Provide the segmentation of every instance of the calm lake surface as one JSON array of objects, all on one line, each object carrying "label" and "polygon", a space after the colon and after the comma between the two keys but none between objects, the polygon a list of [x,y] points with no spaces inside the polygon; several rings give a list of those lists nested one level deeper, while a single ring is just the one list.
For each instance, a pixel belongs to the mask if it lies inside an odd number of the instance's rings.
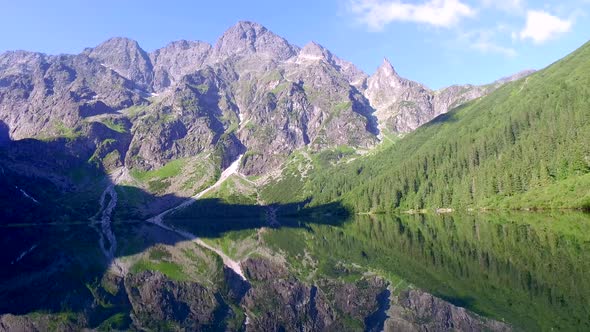
[{"label": "calm lake surface", "polygon": [[[263,222],[256,220],[186,220],[169,222],[206,238],[209,243],[216,244],[232,257],[233,249],[254,236],[263,236],[267,249],[285,256],[293,271],[303,277],[310,274],[336,278],[349,272],[346,266],[353,266],[362,271],[378,272],[391,280],[394,288],[417,287],[485,316],[505,321],[525,330],[590,330],[590,215],[581,213],[530,213],[450,215],[355,216],[340,220],[285,220],[280,228],[268,229],[261,234],[257,229]],[[88,285],[99,281],[108,263],[99,246],[99,231],[81,222],[75,225],[15,226],[2,226],[0,233],[3,249],[0,254],[0,313],[80,311],[90,295]],[[140,252],[157,243],[173,244],[183,240],[152,225],[114,221],[113,228],[118,243],[117,256],[125,256]],[[301,263],[307,257],[318,263],[311,272],[309,266]]]}]

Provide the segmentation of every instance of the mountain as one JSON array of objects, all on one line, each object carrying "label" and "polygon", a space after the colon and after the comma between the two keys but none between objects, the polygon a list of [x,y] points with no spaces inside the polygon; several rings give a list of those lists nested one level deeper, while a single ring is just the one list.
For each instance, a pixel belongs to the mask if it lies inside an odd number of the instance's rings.
[{"label": "mountain", "polygon": [[[143,51],[136,41],[119,37],[111,39],[78,55],[62,55],[56,56],[20,51],[0,54],[0,120],[7,124],[11,139],[34,138],[87,137],[93,123],[101,123],[114,130],[113,135],[124,134],[127,145],[117,150],[118,159],[115,163],[140,172],[156,170],[173,161],[205,155],[215,156],[209,160],[218,168],[224,168],[240,154],[246,154],[240,169],[246,175],[264,176],[279,169],[294,151],[304,148],[314,153],[345,146],[361,151],[370,149],[378,144],[384,134],[396,134],[409,132],[455,106],[488,93],[492,88],[467,86],[453,87],[434,92],[419,84],[399,77],[387,61],[370,77],[350,63],[337,57],[319,44],[311,42],[300,49],[257,23],[239,22],[224,33],[213,46],[203,42],[177,41],[150,53]],[[101,159],[113,152],[99,142],[94,142]],[[167,188],[167,192],[179,192],[177,188]]]},{"label": "mountain", "polygon": [[[356,211],[380,211],[452,208],[516,208],[533,209],[556,208],[590,208],[590,195],[588,188],[590,177],[590,111],[590,76],[590,42],[573,53],[543,70],[503,86],[485,97],[465,104],[425,125],[387,149],[364,159],[359,159],[326,172],[318,171],[308,190],[308,195],[318,202],[343,201]],[[394,72],[386,67],[381,75],[395,77]]]}]

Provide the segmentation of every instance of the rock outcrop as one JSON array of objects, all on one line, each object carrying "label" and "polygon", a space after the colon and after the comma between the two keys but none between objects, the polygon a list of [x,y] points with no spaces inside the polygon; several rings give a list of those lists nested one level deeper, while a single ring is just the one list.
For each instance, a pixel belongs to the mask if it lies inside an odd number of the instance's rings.
[{"label": "rock outcrop", "polygon": [[81,327],[85,326],[86,322],[77,317],[71,320],[67,319],[64,319],[58,315],[36,315],[35,317],[27,316],[17,316],[9,314],[0,315],[0,332],[24,331],[29,332],[60,331],[69,332],[80,331]]},{"label": "rock outcrop", "polygon": [[213,291],[195,283],[174,281],[158,272],[145,271],[128,277],[125,281],[125,286],[132,308],[132,317],[134,325],[140,329],[162,329],[168,324],[182,329],[201,330],[216,326],[215,317],[216,310],[225,305]]},{"label": "rock outcrop", "polygon": [[115,37],[106,41],[94,48],[85,50],[85,52],[90,58],[95,59],[103,66],[116,72],[122,76],[133,82],[139,87],[145,90],[150,90],[153,79],[153,66],[147,53],[142,49],[136,41],[127,38]]},{"label": "rock outcrop", "polygon": [[409,290],[401,293],[392,307],[390,312],[391,316],[386,322],[384,331],[512,331],[510,326],[501,322],[487,319],[472,313],[463,308],[457,307],[449,303],[422,291],[416,290]]},{"label": "rock outcrop", "polygon": [[447,112],[467,102],[489,94],[502,85],[527,76],[534,72],[529,70],[497,81],[489,85],[480,86],[468,85],[455,85],[436,91],[431,90],[422,84],[400,77],[388,60],[384,59],[382,64],[373,75],[368,78],[365,94],[375,111],[374,115],[378,118],[380,129],[388,133],[409,133],[438,116]]},{"label": "rock outcrop", "polygon": [[153,84],[153,91],[160,92],[180,81],[184,76],[197,71],[202,68],[210,53],[211,49],[211,45],[207,43],[197,41],[197,42],[182,40],[170,43],[164,47],[149,54],[150,60],[153,66],[154,73]]}]

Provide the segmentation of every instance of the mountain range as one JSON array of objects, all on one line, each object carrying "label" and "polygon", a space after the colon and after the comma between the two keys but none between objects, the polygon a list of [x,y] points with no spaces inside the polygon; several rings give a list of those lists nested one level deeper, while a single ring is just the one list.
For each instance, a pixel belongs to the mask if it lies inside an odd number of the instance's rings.
[{"label": "mountain range", "polygon": [[[50,55],[20,51],[0,54],[0,120],[8,126],[10,139],[70,137],[91,137],[93,132],[103,132],[91,141],[96,148],[99,163],[108,168],[124,165],[130,169],[145,171],[157,169],[174,160],[208,154],[219,158],[212,162],[223,169],[239,155],[246,153],[240,169],[246,175],[264,175],[280,167],[293,151],[305,147],[315,152],[344,145],[364,151],[373,148],[386,136],[407,133],[455,107],[491,92],[506,82],[528,75],[527,71],[485,86],[460,85],[434,91],[418,83],[400,77],[387,59],[371,77],[315,42],[310,42],[301,49],[256,23],[239,22],[224,33],[213,46],[203,42],[177,41],[147,54],[136,42],[125,38],[113,38],[78,55]],[[116,143],[102,144],[108,139],[116,139]]]}]

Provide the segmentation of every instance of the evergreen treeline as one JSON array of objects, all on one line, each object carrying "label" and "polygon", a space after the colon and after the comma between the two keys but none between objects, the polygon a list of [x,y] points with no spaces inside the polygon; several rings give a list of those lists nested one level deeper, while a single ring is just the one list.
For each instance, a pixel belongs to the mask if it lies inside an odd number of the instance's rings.
[{"label": "evergreen treeline", "polygon": [[447,207],[590,207],[590,42],[583,47],[557,63],[527,78],[506,85],[490,95],[472,102],[436,119],[403,139],[392,147],[373,156],[333,169],[315,174],[310,186],[316,204],[339,200],[358,211],[381,211]]}]

